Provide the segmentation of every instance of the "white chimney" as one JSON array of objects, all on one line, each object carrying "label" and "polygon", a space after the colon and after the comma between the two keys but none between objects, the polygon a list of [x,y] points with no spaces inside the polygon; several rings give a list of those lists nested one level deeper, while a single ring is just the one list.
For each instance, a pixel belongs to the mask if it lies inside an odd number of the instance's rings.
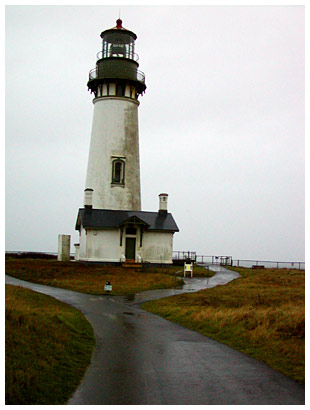
[{"label": "white chimney", "polygon": [[93,189],[89,188],[86,188],[84,191],[84,207],[91,208],[92,208],[92,199]]},{"label": "white chimney", "polygon": [[163,212],[167,213],[168,198],[168,194],[166,193],[163,193],[159,194],[159,212]]}]

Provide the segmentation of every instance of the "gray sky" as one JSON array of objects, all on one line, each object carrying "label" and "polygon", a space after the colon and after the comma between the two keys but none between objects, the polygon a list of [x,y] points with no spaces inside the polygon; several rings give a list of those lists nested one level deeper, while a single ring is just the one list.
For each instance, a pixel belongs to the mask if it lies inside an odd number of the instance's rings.
[{"label": "gray sky", "polygon": [[6,250],[57,251],[58,234],[70,234],[72,243],[78,242],[78,233],[74,230],[78,208],[82,206],[93,112],[92,96],[87,90],[88,71],[95,67],[97,53],[101,48],[100,32],[114,26],[120,10],[123,26],[137,33],[136,51],[139,55],[140,70],[146,74],[147,93],[140,99],[139,120],[142,203],[142,210],[158,211],[158,193],[169,192],[168,209],[173,215],[181,231],[174,236],[174,250],[190,250],[206,255],[230,255],[234,258],[291,261],[304,260],[305,213],[304,172],[304,7],[300,6],[6,6]]}]

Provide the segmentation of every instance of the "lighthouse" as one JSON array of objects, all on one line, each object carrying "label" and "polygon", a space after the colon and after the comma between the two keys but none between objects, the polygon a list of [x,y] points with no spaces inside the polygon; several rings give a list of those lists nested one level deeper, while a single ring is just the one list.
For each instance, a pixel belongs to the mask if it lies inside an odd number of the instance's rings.
[{"label": "lighthouse", "polygon": [[79,243],[75,244],[76,248],[76,260],[91,262],[120,263],[128,261],[139,263],[172,263],[173,234],[179,230],[167,207],[168,194],[159,194],[159,208],[157,212],[141,211],[141,200],[138,117],[139,98],[146,91],[145,76],[139,69],[138,56],[135,52],[136,34],[122,26],[122,19],[117,19],[115,27],[106,30],[101,33],[102,49],[97,55],[96,67],[90,71],[87,86],[93,96],[94,109],[85,188],[84,193],[84,207],[79,209],[75,228],[79,231]]},{"label": "lighthouse", "polygon": [[137,37],[133,32],[122,27],[122,20],[118,19],[116,27],[101,32],[102,44],[102,50],[98,53],[96,66],[89,74],[88,87],[94,95],[94,110],[86,182],[86,189],[91,187],[93,191],[93,206],[96,208],[122,210],[141,210],[138,116],[139,96],[145,92],[145,74],[138,70],[138,56],[135,52],[135,41]]}]

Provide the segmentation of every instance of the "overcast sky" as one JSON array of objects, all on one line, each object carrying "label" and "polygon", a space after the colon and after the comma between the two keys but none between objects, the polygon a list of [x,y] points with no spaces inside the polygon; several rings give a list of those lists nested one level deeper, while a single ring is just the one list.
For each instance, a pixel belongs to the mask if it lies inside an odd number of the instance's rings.
[{"label": "overcast sky", "polygon": [[57,252],[58,234],[70,234],[72,244],[78,241],[78,232],[74,230],[78,209],[82,207],[93,113],[92,96],[87,89],[88,72],[95,67],[97,53],[101,48],[100,32],[114,26],[120,12],[124,26],[137,34],[136,51],[139,55],[140,70],[145,73],[147,89],[140,101],[139,116],[142,210],[158,211],[158,193],[169,193],[168,211],[172,213],[180,229],[174,236],[174,250],[189,250],[206,255],[228,255],[234,258],[289,261],[304,261],[305,211],[304,176],[305,172],[304,133],[304,7],[300,6],[6,6],[6,250]]}]

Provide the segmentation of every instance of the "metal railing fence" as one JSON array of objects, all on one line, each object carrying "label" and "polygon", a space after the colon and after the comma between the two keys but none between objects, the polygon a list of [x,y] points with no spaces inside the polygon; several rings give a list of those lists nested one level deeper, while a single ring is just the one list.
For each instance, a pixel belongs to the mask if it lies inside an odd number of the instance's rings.
[{"label": "metal railing fence", "polygon": [[[226,256],[197,255],[196,252],[186,251],[173,251],[173,261],[180,261],[189,259],[201,265],[218,265],[238,267],[246,267],[250,268],[254,266],[263,266],[266,268],[276,268],[278,269],[283,268],[292,269],[305,270],[305,262],[291,262],[258,260],[240,259],[232,259],[232,257]],[[57,252],[42,252],[20,251],[6,251],[4,255],[23,258],[57,258]],[[75,254],[70,252],[70,257],[73,258]]]},{"label": "metal railing fence", "polygon": [[196,254],[196,252],[188,251],[173,251],[173,261],[178,261],[190,259],[198,264],[205,265],[218,265],[238,267],[246,267],[250,268],[253,266],[263,266],[266,268],[281,268],[294,269],[305,270],[305,262],[295,261],[284,262],[282,261],[254,260],[246,259],[234,259],[230,256],[199,255]]},{"label": "metal railing fence", "polygon": [[237,259],[239,260],[232,260],[232,263],[233,262],[231,266],[238,267],[248,267],[250,268],[254,266],[263,266],[266,268],[274,268],[278,269],[283,268],[292,269],[305,270],[305,262],[295,262],[297,261],[292,262],[272,261],[268,261],[246,260],[241,260]]}]

